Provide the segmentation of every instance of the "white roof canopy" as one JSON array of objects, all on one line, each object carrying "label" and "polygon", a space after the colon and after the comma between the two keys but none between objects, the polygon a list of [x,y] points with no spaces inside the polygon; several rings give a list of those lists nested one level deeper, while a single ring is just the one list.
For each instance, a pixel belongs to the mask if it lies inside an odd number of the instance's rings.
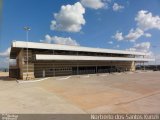
[{"label": "white roof canopy", "polygon": [[40,43],[30,42],[16,41],[12,43],[12,47],[15,48],[27,48],[27,47],[31,49],[40,49],[55,50],[59,50],[74,51],[90,52],[103,53],[121,54],[137,55],[139,55],[144,56],[149,54],[145,53],[139,52],[130,51],[120,50],[107,49],[95,48],[88,47],[74,46],[63,45],[55,44]]},{"label": "white roof canopy", "polygon": [[68,60],[72,61],[76,60],[85,61],[89,61],[87,60],[92,61],[140,61],[145,62],[150,61],[154,61],[154,59],[142,58],[132,58],[116,57],[103,57],[97,56],[99,57],[93,56],[80,56],[64,55],[48,55],[36,54],[36,60],[63,60],[68,61],[66,60],[70,61]]}]

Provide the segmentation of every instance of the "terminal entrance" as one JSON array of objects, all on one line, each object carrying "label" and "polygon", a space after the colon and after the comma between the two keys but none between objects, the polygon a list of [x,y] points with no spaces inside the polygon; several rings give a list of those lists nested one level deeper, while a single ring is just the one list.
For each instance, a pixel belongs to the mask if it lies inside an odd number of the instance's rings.
[{"label": "terminal entrance", "polygon": [[[44,63],[38,62],[34,64],[34,75],[36,78],[43,77],[48,77],[59,76],[76,75],[90,74],[105,73],[123,72],[130,70],[126,63],[115,65],[117,64],[111,64],[109,63],[103,66],[102,64],[100,65],[101,64],[94,65],[94,63],[81,63],[77,64],[76,62],[66,63],[62,62],[58,63]],[[86,65],[89,64],[91,65]]]},{"label": "terminal entrance", "polygon": [[88,74],[103,73],[111,73],[116,72],[120,72],[124,69],[119,68],[115,66],[92,66],[94,67],[88,66],[90,67],[86,66],[82,67],[83,66],[77,67],[79,66],[75,67],[72,67],[72,73],[73,75],[84,74]]},{"label": "terminal entrance", "polygon": [[84,74],[95,74],[96,72],[96,67],[73,67],[72,69],[72,73],[73,75]]}]

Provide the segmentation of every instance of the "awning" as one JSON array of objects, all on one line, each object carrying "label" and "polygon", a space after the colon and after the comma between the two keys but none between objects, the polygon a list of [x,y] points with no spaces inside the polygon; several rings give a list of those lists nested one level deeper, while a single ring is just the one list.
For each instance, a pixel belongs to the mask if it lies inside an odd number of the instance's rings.
[{"label": "awning", "polygon": [[50,55],[36,54],[36,60],[40,60],[44,61],[45,60],[49,61],[50,60],[56,60],[71,61],[143,61],[141,62],[155,61],[155,59],[143,58],[132,58],[116,57],[105,57],[97,56],[99,57],[95,56],[80,56],[64,55]]}]

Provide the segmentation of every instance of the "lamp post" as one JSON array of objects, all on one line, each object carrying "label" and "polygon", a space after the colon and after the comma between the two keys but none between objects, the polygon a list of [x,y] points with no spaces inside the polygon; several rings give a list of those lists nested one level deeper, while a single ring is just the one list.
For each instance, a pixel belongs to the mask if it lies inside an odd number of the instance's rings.
[{"label": "lamp post", "polygon": [[27,47],[26,54],[27,64],[26,69],[27,67],[27,72],[26,81],[28,78],[28,41],[29,31],[32,29],[30,27],[26,26],[25,25],[24,29],[26,32],[26,37]]},{"label": "lamp post", "polygon": [[[159,69],[158,68],[157,61],[157,55],[155,53],[155,70]],[[160,46],[158,45],[154,45],[151,47],[155,49],[159,47],[160,49]]]}]

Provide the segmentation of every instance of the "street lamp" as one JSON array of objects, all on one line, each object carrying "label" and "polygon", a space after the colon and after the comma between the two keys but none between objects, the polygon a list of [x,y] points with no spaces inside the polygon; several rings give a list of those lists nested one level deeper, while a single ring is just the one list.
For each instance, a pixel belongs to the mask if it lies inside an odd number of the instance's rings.
[{"label": "street lamp", "polygon": [[27,56],[26,55],[27,59],[27,67],[26,65],[27,69],[27,73],[26,80],[28,79],[28,37],[29,31],[32,29],[29,27],[25,26],[24,29],[26,32],[26,36],[27,48],[26,54]]},{"label": "street lamp", "polygon": [[[155,70],[157,71],[158,70],[157,59],[157,55],[155,53]],[[153,45],[152,48],[156,49],[156,48],[160,47],[159,45]]]}]

